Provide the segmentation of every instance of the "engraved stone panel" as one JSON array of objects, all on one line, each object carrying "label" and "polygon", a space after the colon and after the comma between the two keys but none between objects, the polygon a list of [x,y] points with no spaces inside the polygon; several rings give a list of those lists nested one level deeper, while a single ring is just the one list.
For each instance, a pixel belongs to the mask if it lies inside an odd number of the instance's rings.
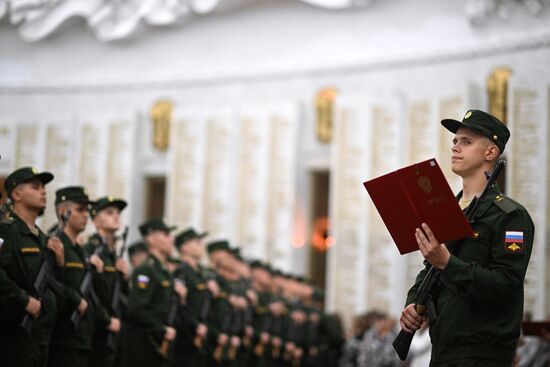
[{"label": "engraved stone panel", "polygon": [[291,105],[285,108],[279,107],[271,111],[269,118],[270,131],[268,156],[267,205],[267,245],[265,258],[270,260],[273,265],[287,270],[291,262],[294,205],[295,189],[294,185],[297,148],[296,144],[298,123],[296,107]]},{"label": "engraved stone panel", "polygon": [[53,173],[55,177],[53,181],[46,186],[47,190],[47,195],[48,207],[44,214],[43,222],[46,228],[58,221],[57,220],[53,206],[55,199],[55,191],[63,186],[74,185],[72,173],[73,155],[73,143],[74,133],[70,123],[58,123],[48,125],[46,131],[46,138],[45,165],[44,169]]},{"label": "engraved stone panel", "polygon": [[126,199],[130,197],[131,186],[130,185],[132,178],[131,174],[132,150],[133,139],[132,134],[133,130],[132,125],[128,122],[115,122],[109,125],[109,141],[107,169],[106,175],[107,179],[106,187],[110,195]]},{"label": "engraved stone panel", "polygon": [[460,96],[452,96],[440,100],[439,107],[439,115],[436,122],[439,128],[439,150],[437,158],[443,172],[453,192],[458,192],[461,188],[461,181],[460,177],[454,174],[451,169],[451,153],[453,134],[441,126],[439,122],[443,119],[448,118],[455,119],[461,121],[464,114],[466,112],[465,107],[464,97]]},{"label": "engraved stone panel", "polygon": [[234,176],[233,167],[233,126],[229,118],[225,116],[209,118],[207,122],[206,135],[206,167],[204,171],[203,211],[202,218],[202,228],[208,231],[212,238],[221,237],[227,238],[232,236],[227,231],[232,228],[231,203],[233,193],[231,180]]},{"label": "engraved stone panel", "polygon": [[172,141],[170,145],[172,152],[169,177],[170,177],[169,187],[168,214],[169,220],[180,228],[191,226],[202,231],[201,224],[202,203],[201,198],[203,194],[202,186],[204,177],[205,163],[205,122],[196,116],[190,116],[178,120],[172,126]]},{"label": "engraved stone panel", "polygon": [[508,167],[510,171],[510,186],[509,195],[525,206],[530,213],[535,225],[536,233],[532,254],[526,278],[525,289],[525,309],[533,312],[536,317],[544,317],[544,305],[545,291],[544,282],[540,275],[545,272],[545,258],[546,234],[544,230],[546,223],[546,165],[547,153],[542,147],[546,145],[544,139],[547,135],[547,125],[540,121],[545,117],[541,114],[543,99],[541,91],[531,87],[516,86],[512,92],[512,112],[510,150],[512,155]]},{"label": "engraved stone panel", "polygon": [[268,147],[271,131],[264,111],[248,111],[241,114],[240,121],[239,144],[240,148],[239,155],[239,171],[237,187],[238,206],[237,225],[237,234],[236,241],[242,248],[244,253],[249,256],[265,256],[266,248],[266,206],[268,163]]}]

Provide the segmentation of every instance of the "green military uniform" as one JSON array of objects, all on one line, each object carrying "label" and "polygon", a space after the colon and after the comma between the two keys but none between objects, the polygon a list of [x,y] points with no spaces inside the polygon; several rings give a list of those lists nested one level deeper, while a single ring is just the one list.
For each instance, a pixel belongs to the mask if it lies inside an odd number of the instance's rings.
[{"label": "green military uniform", "polygon": [[[177,336],[174,345],[174,361],[173,366],[180,366],[184,365],[194,367],[199,367],[206,366],[207,360],[207,354],[209,347],[208,336],[199,342],[201,346],[199,350],[195,344],[196,330],[200,323],[207,325],[212,302],[212,296],[208,289],[207,283],[208,279],[206,272],[202,269],[200,265],[193,267],[183,260],[174,274],[174,279],[182,279],[188,290],[186,300],[186,304],[181,306],[178,312],[179,317],[179,321],[177,325]],[[180,250],[180,246],[185,246],[191,239],[200,239],[206,236],[206,233],[197,233],[194,229],[190,228],[175,236],[176,249]]]},{"label": "green military uniform", "polygon": [[172,278],[168,270],[156,257],[149,255],[148,259],[139,267],[135,269],[132,276],[128,310],[127,344],[125,349],[129,352],[126,357],[127,367],[142,366],[146,367],[161,366],[164,361],[158,350],[162,342],[165,332],[166,320],[173,290]]},{"label": "green military uniform", "polygon": [[[95,330],[92,343],[92,351],[90,361],[90,367],[108,367],[113,365],[115,355],[118,345],[118,335],[113,333],[114,341],[110,347],[108,343],[110,332],[106,329],[110,323],[111,317],[120,318],[120,315],[116,315],[116,311],[112,306],[115,286],[118,281],[121,293],[127,295],[129,291],[127,281],[123,279],[123,275],[118,272],[115,267],[117,259],[117,255],[114,249],[104,246],[103,250],[98,255],[104,263],[104,276],[107,288],[107,295],[96,307],[97,310],[96,315]],[[91,207],[90,213],[93,219],[100,211],[109,207],[117,207],[121,212],[127,205],[126,201],[109,196],[96,200]],[[88,243],[83,247],[89,256],[103,243],[101,237],[96,233],[89,238]]]},{"label": "green military uniform", "polygon": [[[432,366],[511,366],[514,357],[523,315],[523,284],[532,249],[534,234],[534,225],[526,209],[515,201],[503,195],[495,188],[489,192],[486,198],[480,205],[472,227],[476,236],[461,241],[455,248],[446,267],[441,273],[440,292],[434,294],[437,318],[430,326],[430,334],[432,341]],[[507,128],[492,116],[480,111],[472,110],[467,113],[462,121],[443,120],[442,124],[454,133],[460,127],[467,127],[491,139],[503,151],[509,136]],[[419,273],[415,284],[408,293],[407,304],[415,303],[417,289],[428,268]]]},{"label": "green military uniform", "polygon": [[[146,261],[133,271],[131,282],[127,313],[127,327],[125,331],[126,343],[125,348],[127,352],[125,357],[126,367],[154,367],[164,365],[166,361],[159,351],[164,337],[167,318],[174,287],[172,277],[167,268],[154,255],[149,255]],[[152,220],[140,225],[140,232],[144,236],[153,231],[158,230],[169,232],[174,228],[167,227],[162,220]]]},{"label": "green military uniform", "polygon": [[[56,325],[52,335],[48,365],[52,367],[65,366],[87,366],[92,345],[92,337],[94,329],[95,305],[90,296],[86,298],[88,306],[80,321],[77,330],[71,320],[71,316],[77,309],[83,297],[80,288],[86,273],[92,270],[87,262],[87,256],[83,248],[71,240],[64,232],[60,239],[64,247],[64,258],[65,256],[63,294],[56,296],[59,307]],[[56,191],[56,204],[67,201],[85,204],[89,204],[89,198],[82,187],[68,187]],[[103,275],[93,272],[93,285],[94,291],[98,297],[105,297],[107,290]]]},{"label": "green military uniform", "polygon": [[[48,356],[48,345],[54,325],[57,308],[55,296],[48,287],[41,299],[42,306],[39,318],[33,321],[31,335],[27,336],[25,332],[19,325],[26,314],[25,309],[31,295],[37,297],[33,285],[43,261],[48,251],[46,245],[48,237],[39,229],[31,230],[24,221],[15,214],[11,212],[11,218],[0,222],[0,237],[3,241],[0,251],[0,353],[2,366],[9,367],[45,366]],[[38,178],[44,185],[53,179],[53,175],[47,172],[39,173],[33,168],[27,167],[16,170],[5,180],[5,187],[9,197],[16,185]]]}]

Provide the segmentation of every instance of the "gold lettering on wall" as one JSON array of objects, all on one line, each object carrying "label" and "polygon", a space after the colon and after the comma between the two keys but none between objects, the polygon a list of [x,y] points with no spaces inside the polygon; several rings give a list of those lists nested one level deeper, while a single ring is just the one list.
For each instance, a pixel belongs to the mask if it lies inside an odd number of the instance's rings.
[{"label": "gold lettering on wall", "polygon": [[316,115],[316,133],[319,141],[326,144],[331,142],[333,131],[334,109],[334,104],[336,96],[336,90],[333,88],[324,88],[317,93],[315,101]]},{"label": "gold lettering on wall", "polygon": [[512,71],[506,67],[495,68],[487,80],[487,90],[489,101],[489,112],[505,124],[507,121],[507,106],[508,84]]},{"label": "gold lettering on wall", "polygon": [[152,107],[150,111],[150,117],[153,124],[153,144],[156,149],[160,151],[166,151],[168,147],[169,141],[169,136],[171,117],[172,117],[173,103],[167,100],[160,100],[155,103]]}]

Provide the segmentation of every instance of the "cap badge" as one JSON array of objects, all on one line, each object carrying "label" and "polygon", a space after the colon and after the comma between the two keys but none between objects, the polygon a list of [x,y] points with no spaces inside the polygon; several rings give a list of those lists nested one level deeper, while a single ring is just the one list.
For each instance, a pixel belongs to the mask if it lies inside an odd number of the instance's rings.
[{"label": "cap badge", "polygon": [[35,174],[35,175],[39,173],[37,169],[33,167],[31,169],[33,174]]},{"label": "cap badge", "polygon": [[472,113],[473,112],[469,111],[465,114],[464,119],[468,119],[472,114]]},{"label": "cap badge", "polygon": [[108,196],[108,201],[111,202],[115,199],[111,196]]}]

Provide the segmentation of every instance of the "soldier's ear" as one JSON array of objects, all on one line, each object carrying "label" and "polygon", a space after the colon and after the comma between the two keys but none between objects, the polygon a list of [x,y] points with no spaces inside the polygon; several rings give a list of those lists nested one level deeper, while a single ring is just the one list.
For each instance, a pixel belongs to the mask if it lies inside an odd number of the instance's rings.
[{"label": "soldier's ear", "polygon": [[497,159],[498,158],[500,154],[500,150],[499,149],[496,145],[491,143],[488,146],[485,153],[485,159],[489,161],[493,161]]}]

